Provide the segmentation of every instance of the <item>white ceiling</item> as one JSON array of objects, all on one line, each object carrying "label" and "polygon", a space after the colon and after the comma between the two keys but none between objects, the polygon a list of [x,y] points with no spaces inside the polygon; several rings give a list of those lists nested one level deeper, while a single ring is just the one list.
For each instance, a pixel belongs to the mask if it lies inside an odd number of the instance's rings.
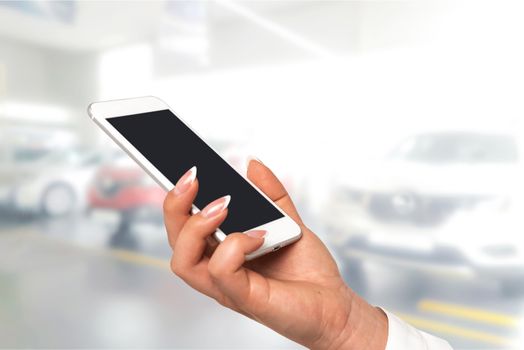
[{"label": "white ceiling", "polygon": [[[76,1],[74,8],[75,14],[73,23],[67,23],[51,18],[40,17],[9,6],[0,6],[0,36],[21,40],[43,46],[76,51],[97,50],[112,46],[147,38],[151,38],[158,34],[160,23],[169,16],[166,11],[167,3],[163,1]],[[237,2],[253,11],[260,13],[278,12],[302,4],[295,1],[254,1],[252,2]],[[218,23],[233,20],[238,16],[215,2],[200,2],[206,9],[207,21]],[[46,6],[46,2],[38,2],[42,6]]]}]

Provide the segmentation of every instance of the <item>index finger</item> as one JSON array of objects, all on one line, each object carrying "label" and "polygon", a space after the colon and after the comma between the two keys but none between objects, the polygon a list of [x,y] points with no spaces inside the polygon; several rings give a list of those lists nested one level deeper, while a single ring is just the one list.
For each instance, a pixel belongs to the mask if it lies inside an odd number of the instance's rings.
[{"label": "index finger", "polygon": [[196,167],[193,167],[180,178],[173,190],[169,191],[165,198],[163,206],[164,220],[170,246],[173,248],[180,231],[191,215],[191,210],[193,202],[198,192],[199,185],[196,176]]}]

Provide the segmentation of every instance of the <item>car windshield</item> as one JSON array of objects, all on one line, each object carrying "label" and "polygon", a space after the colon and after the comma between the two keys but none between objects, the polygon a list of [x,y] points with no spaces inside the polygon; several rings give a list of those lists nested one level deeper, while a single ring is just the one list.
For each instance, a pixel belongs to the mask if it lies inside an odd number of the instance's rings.
[{"label": "car windshield", "polygon": [[20,148],[14,150],[12,154],[12,161],[17,163],[32,162],[36,161],[43,158],[49,154],[49,150],[44,148]]},{"label": "car windshield", "polygon": [[398,159],[421,162],[436,163],[505,163],[516,162],[518,157],[517,145],[515,139],[509,135],[497,134],[453,133],[441,133],[439,134],[425,134],[412,137],[406,140],[399,145],[390,153],[389,157],[393,159]]}]

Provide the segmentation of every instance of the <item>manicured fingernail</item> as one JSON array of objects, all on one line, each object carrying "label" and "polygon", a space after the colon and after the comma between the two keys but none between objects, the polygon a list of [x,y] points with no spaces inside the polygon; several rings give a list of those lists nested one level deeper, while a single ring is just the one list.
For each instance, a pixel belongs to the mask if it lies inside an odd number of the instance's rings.
[{"label": "manicured fingernail", "polygon": [[263,238],[266,235],[267,231],[265,230],[251,230],[246,232],[245,233],[245,234],[251,237],[259,238]]},{"label": "manicured fingernail", "polygon": [[261,164],[263,164],[263,162],[259,159],[256,157],[252,155],[250,155],[249,157],[248,155],[247,161],[247,165],[248,167],[251,161],[255,161]]},{"label": "manicured fingernail", "polygon": [[175,195],[179,195],[187,191],[193,182],[195,181],[197,173],[197,169],[196,166],[194,166],[186,172],[178,181],[174,189]]},{"label": "manicured fingernail", "polygon": [[209,218],[217,215],[227,208],[231,199],[231,195],[227,195],[225,196],[215,200],[207,205],[202,211],[202,215],[207,218]]}]

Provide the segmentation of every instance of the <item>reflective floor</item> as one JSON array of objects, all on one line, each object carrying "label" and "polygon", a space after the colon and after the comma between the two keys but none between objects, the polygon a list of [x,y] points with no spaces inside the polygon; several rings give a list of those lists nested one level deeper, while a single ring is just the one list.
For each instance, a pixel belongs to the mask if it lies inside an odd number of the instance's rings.
[{"label": "reflective floor", "polygon": [[[22,227],[9,227],[9,220],[2,220],[4,228],[0,236],[0,348],[33,348],[43,346],[47,348],[118,348],[122,347],[143,348],[221,348],[234,349],[257,348],[299,348],[295,344],[252,321],[221,307],[213,301],[194,292],[172,274],[168,266],[169,252],[166,248],[162,229],[147,228],[133,233],[137,239],[135,250],[139,247],[138,240],[142,238],[139,251],[118,247],[118,240],[110,250],[99,244],[111,236],[107,228],[101,227],[88,220],[73,220],[42,222],[36,221]],[[202,335],[195,338],[195,332]]]},{"label": "reflective floor", "polygon": [[[134,224],[128,232],[118,232],[119,220],[110,214],[94,213],[86,217],[81,216],[55,220],[3,216],[0,240],[0,346],[4,348],[44,346],[50,348],[97,347],[241,348],[300,348],[296,344],[194,292],[173,276],[168,267],[169,252],[161,223]],[[394,312],[417,327],[448,339],[456,349],[519,348],[523,297],[501,296],[497,284],[460,275],[450,275],[385,267],[378,264],[364,264],[366,284],[351,276],[350,284],[373,303]]]}]

